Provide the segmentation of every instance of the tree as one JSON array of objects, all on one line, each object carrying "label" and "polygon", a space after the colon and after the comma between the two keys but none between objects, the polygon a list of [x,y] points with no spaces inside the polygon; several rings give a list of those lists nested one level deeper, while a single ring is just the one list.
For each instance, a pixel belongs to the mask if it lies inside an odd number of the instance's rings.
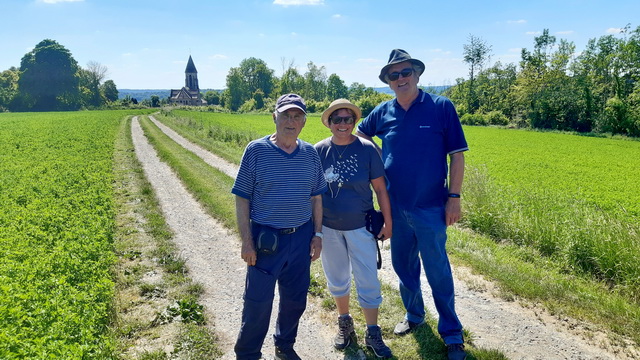
[{"label": "tree", "polygon": [[116,85],[113,80],[107,80],[101,85],[100,90],[101,93],[104,98],[109,102],[115,102],[118,98],[118,91]]},{"label": "tree", "polygon": [[283,74],[279,82],[279,94],[296,93],[302,93],[304,86],[305,81],[303,76],[299,73],[297,69],[291,65]]},{"label": "tree", "polygon": [[327,84],[327,96],[328,100],[333,100],[341,98],[347,98],[348,94],[348,89],[343,80],[339,76],[335,74],[331,74],[328,79]]},{"label": "tree", "polygon": [[327,78],[325,68],[324,66],[318,67],[311,61],[307,64],[308,70],[304,76],[304,87],[301,95],[306,99],[310,100],[321,101],[326,98],[326,82]]},{"label": "tree", "polygon": [[11,66],[11,68],[0,73],[0,112],[4,111],[10,108],[14,99],[18,93],[18,82],[20,73],[17,68]]},{"label": "tree", "polygon": [[476,92],[475,75],[482,70],[482,68],[486,62],[488,62],[490,56],[491,48],[485,41],[472,35],[469,35],[469,43],[463,45],[464,62],[469,64],[469,75],[468,92],[467,105],[469,113],[474,113],[480,106]]},{"label": "tree", "polygon": [[223,93],[224,102],[226,107],[233,111],[238,110],[243,103],[249,98],[247,94],[246,84],[243,80],[243,77],[240,68],[231,68],[227,76],[226,83],[227,88]]},{"label": "tree", "polygon": [[79,108],[78,66],[71,54],[65,47],[53,40],[45,39],[36,45],[32,51],[22,57],[20,69],[21,73],[19,81],[19,93],[27,110],[43,111],[60,110],[73,110]]},{"label": "tree", "polygon": [[204,100],[206,100],[208,105],[219,105],[220,103],[220,95],[218,91],[208,91],[203,95]]},{"label": "tree", "polygon": [[89,71],[82,68],[78,70],[79,86],[79,90],[80,94],[81,102],[84,107],[99,107],[102,103],[102,97],[99,89],[100,84],[93,74]]},{"label": "tree", "polygon": [[242,60],[239,67],[240,74],[245,85],[246,94],[244,100],[248,100],[257,90],[261,90],[267,98],[272,92],[274,85],[274,71],[268,68],[266,63],[263,60],[252,57],[247,59]]}]

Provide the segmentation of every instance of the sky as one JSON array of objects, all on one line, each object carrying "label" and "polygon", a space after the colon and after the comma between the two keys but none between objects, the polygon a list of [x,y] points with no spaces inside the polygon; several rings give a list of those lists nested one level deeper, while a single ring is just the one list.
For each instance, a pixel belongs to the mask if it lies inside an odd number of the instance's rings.
[{"label": "sky", "polygon": [[621,36],[619,31],[629,23],[632,30],[640,25],[640,0],[622,0],[454,1],[408,0],[400,1],[352,0],[101,0],[0,0],[0,71],[19,66],[21,58],[44,39],[53,39],[69,50],[79,65],[86,68],[89,62],[96,62],[108,68],[107,78],[114,81],[119,89],[170,89],[184,86],[186,63],[191,55],[197,69],[200,89],[224,89],[229,69],[250,57],[261,59],[279,76],[292,64],[302,75],[310,62],[325,69],[327,76],[335,73],[348,85],[357,82],[369,87],[386,86],[378,78],[379,71],[387,62],[392,49],[401,48],[427,65],[419,84],[425,86],[452,85],[460,77],[468,78],[468,67],[463,60],[463,46],[473,34],[491,47],[490,66],[497,62],[518,64],[522,48],[533,49],[534,39],[546,29],[559,40],[564,39],[575,43],[577,56],[589,40],[610,34]]}]

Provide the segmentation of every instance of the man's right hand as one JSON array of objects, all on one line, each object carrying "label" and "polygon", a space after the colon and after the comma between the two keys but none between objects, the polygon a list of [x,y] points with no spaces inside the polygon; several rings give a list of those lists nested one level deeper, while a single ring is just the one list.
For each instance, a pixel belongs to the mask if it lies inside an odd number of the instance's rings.
[{"label": "man's right hand", "polygon": [[257,254],[254,246],[253,241],[243,241],[241,252],[241,258],[246,262],[248,266],[253,266],[256,264],[257,258]]}]

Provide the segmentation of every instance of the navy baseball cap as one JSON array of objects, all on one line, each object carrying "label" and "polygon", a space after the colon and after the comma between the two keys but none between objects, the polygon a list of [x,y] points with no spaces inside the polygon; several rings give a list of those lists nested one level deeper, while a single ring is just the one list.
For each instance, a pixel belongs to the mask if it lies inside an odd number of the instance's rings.
[{"label": "navy baseball cap", "polygon": [[280,113],[292,108],[298,108],[306,114],[306,105],[303,99],[299,95],[295,94],[286,94],[279,97],[276,103],[275,110]]}]

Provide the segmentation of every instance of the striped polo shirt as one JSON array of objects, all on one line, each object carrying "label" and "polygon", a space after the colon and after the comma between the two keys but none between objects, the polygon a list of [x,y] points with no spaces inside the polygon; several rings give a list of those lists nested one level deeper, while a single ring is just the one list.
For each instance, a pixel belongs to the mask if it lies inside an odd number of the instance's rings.
[{"label": "striped polo shirt", "polygon": [[311,219],[311,197],[325,192],[327,187],[319,157],[313,146],[305,141],[297,140],[298,145],[295,151],[289,155],[270,141],[268,136],[255,140],[248,144],[242,158],[238,174],[231,192],[236,195],[250,200],[250,218],[255,222],[277,228],[287,228],[300,226]]}]

